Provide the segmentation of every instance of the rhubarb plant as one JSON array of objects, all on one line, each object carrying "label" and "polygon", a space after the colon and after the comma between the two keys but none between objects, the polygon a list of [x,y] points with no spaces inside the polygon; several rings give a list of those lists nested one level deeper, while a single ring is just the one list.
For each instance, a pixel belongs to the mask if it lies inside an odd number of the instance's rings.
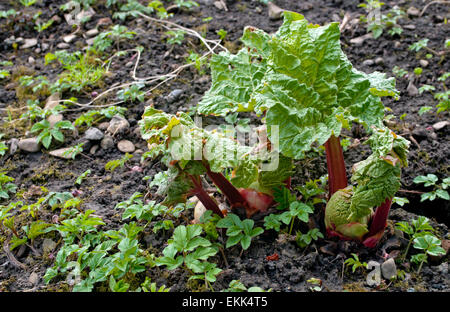
[{"label": "rhubarb plant", "polygon": [[[237,112],[254,112],[258,115],[263,115],[269,142],[279,142],[279,150],[283,156],[292,159],[300,159],[317,145],[324,145],[327,159],[330,201],[328,205],[326,222],[329,234],[362,241],[368,246],[375,246],[383,232],[393,196],[399,187],[400,169],[406,165],[408,142],[383,126],[384,107],[380,98],[384,96],[399,97],[394,78],[386,78],[385,74],[378,72],[367,74],[354,68],[341,48],[339,23],[331,23],[324,26],[310,24],[301,14],[285,11],[284,23],[273,36],[253,27],[246,27],[241,40],[245,46],[236,54],[222,52],[211,59],[212,86],[199,103],[197,110],[201,114],[222,116]],[[349,129],[353,122],[363,125],[372,136],[370,142],[373,154],[355,168],[353,180],[355,186],[348,185],[345,163],[339,137],[343,128]],[[340,190],[336,198],[331,196]]]},{"label": "rhubarb plant", "polygon": [[[247,218],[259,211],[264,211],[273,203],[273,189],[282,185],[292,172],[292,160],[286,157],[276,158],[279,169],[275,171],[263,171],[263,161],[279,153],[274,149],[269,152],[263,143],[252,147],[242,145],[229,132],[210,131],[197,127],[192,119],[186,113],[179,113],[174,116],[148,106],[140,123],[142,137],[148,142],[150,152],[145,155],[152,158],[162,154],[162,161],[168,169],[155,175],[149,186],[158,186],[157,194],[165,197],[162,204],[171,205],[186,201],[189,196],[197,196],[206,209],[212,211],[223,218],[223,213],[219,208],[214,198],[210,197],[203,186],[206,176],[211,180],[228,200],[231,208],[245,211]],[[229,181],[224,175],[225,170],[233,170]]]}]

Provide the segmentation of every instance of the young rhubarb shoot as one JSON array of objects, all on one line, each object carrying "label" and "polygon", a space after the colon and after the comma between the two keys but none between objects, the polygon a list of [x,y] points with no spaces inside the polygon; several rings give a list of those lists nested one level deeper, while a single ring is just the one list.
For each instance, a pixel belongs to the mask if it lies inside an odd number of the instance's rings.
[{"label": "young rhubarb shoot", "polygon": [[[281,185],[290,176],[292,167],[292,159],[280,158],[281,169],[274,171],[262,171],[261,167],[266,153],[256,153],[252,147],[242,146],[234,139],[216,131],[208,131],[198,127],[187,114],[181,113],[174,115],[167,114],[148,106],[140,122],[142,137],[148,141],[150,151],[153,156],[161,154],[168,170],[155,176],[150,186],[158,185],[158,194],[165,196],[164,203],[169,205],[186,201],[188,196],[196,195],[206,208],[222,215],[213,200],[207,195],[202,186],[201,177],[207,175],[229,201],[231,209],[243,209],[248,217],[258,211],[265,211],[272,202],[272,189]],[[223,174],[226,169],[233,169],[231,181],[227,180]]]}]

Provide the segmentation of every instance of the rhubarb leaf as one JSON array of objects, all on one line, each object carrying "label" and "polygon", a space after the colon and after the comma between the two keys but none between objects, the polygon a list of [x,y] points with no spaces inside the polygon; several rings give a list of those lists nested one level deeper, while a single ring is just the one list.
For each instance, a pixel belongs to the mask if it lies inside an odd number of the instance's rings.
[{"label": "rhubarb leaf", "polygon": [[258,114],[266,111],[266,122],[270,141],[275,142],[273,125],[278,127],[279,134],[280,150],[286,157],[301,158],[316,143],[320,145],[324,144],[332,134],[338,137],[343,127],[350,127],[352,121],[361,123],[367,127],[372,125],[381,126],[384,110],[380,96],[391,96],[397,99],[399,94],[395,87],[395,80],[377,72],[366,74],[355,69],[342,51],[340,44],[340,33],[338,22],[322,26],[312,25],[301,14],[285,11],[284,16],[284,23],[273,36],[252,27],[246,27],[242,39],[245,47],[235,55],[223,53],[213,59],[212,68],[213,85],[199,104],[199,112],[205,114],[224,115],[230,112],[253,110]]}]

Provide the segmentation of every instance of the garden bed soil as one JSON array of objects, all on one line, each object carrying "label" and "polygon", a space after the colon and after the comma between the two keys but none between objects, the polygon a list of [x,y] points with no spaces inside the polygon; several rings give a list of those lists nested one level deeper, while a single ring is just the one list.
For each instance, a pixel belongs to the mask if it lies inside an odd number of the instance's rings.
[{"label": "garden bed soil", "polygon": [[[240,247],[225,250],[228,266],[217,256],[218,266],[224,270],[213,285],[216,291],[226,289],[232,280],[239,279],[246,287],[257,286],[275,291],[308,291],[312,285],[307,281],[312,278],[321,279],[323,291],[449,291],[448,256],[425,264],[420,275],[408,267],[409,263],[396,268],[408,272],[404,281],[384,281],[379,287],[369,286],[366,280],[367,272],[344,270],[343,261],[356,252],[363,261],[384,262],[385,256],[405,249],[407,242],[394,228],[394,222],[409,221],[420,215],[428,216],[441,238],[449,240],[450,213],[449,201],[440,200],[420,202],[420,195],[410,191],[426,191],[412,181],[417,176],[432,173],[442,177],[448,176],[448,161],[450,149],[450,126],[435,131],[431,126],[439,121],[448,120],[448,112],[417,115],[418,110],[425,105],[435,106],[435,101],[430,93],[412,96],[407,93],[408,79],[402,77],[396,81],[402,97],[397,101],[386,99],[382,100],[395,116],[406,114],[402,120],[393,119],[393,128],[410,140],[409,166],[403,171],[401,192],[397,195],[405,197],[411,202],[403,207],[393,204],[386,234],[376,249],[367,249],[354,242],[321,239],[304,250],[298,247],[292,237],[269,231],[253,240],[251,247],[240,256]],[[157,160],[140,163],[140,153],[147,151],[147,143],[136,135],[139,121],[146,105],[153,103],[156,108],[172,113],[191,110],[210,87],[209,70],[201,77],[195,68],[187,68],[175,79],[155,90],[144,104],[127,103],[125,116],[130,124],[130,131],[114,136],[114,142],[124,139],[132,141],[138,150],[126,168],[108,172],[104,167],[108,161],[121,158],[123,154],[115,147],[106,150],[99,147],[94,154],[72,160],[65,160],[52,157],[44,150],[34,153],[17,152],[1,159],[1,165],[15,181],[18,189],[27,191],[33,186],[44,186],[53,192],[75,191],[74,180],[88,168],[93,172],[78,189],[82,192],[83,209],[92,209],[107,223],[102,229],[118,229],[122,223],[119,210],[114,209],[116,204],[127,199],[135,192],[148,192],[147,182],[141,179],[146,176],[152,177],[163,169],[163,165]],[[395,65],[411,73],[425,54],[409,52],[408,46],[420,38],[429,38],[429,47],[441,51],[450,27],[443,22],[448,16],[448,5],[431,5],[422,17],[412,16],[399,20],[402,26],[409,25],[402,34],[393,37],[386,33],[377,39],[368,39],[360,46],[350,43],[351,39],[365,35],[367,31],[363,24],[353,24],[343,32],[341,40],[343,49],[355,67],[365,72],[381,71],[391,75]],[[239,39],[245,26],[250,25],[271,33],[277,30],[283,21],[269,19],[267,7],[258,1],[226,1],[228,11],[216,7],[213,1],[202,0],[199,7],[189,11],[178,9],[170,20],[183,26],[205,32],[207,38],[217,38],[216,31],[223,28],[227,31],[226,46],[236,52],[241,45]],[[13,74],[25,70],[53,78],[62,71],[59,67],[44,66],[44,54],[55,50],[62,37],[74,31],[65,21],[58,7],[66,1],[43,1],[42,5],[37,5],[27,8],[31,15],[38,10],[42,10],[44,20],[58,15],[61,20],[39,38],[37,46],[31,49],[14,50],[7,39],[11,37],[34,38],[39,36],[29,21],[19,20],[12,24],[0,19],[0,55],[3,60],[11,60],[14,64]],[[141,77],[166,73],[183,64],[189,50],[203,51],[196,39],[188,38],[182,46],[166,44],[163,28],[140,17],[119,22],[138,33],[136,39],[122,43],[121,49],[133,48],[139,44],[145,48],[136,74]],[[17,260],[26,265],[26,270],[13,266],[4,252],[0,251],[0,291],[58,291],[68,289],[63,283],[45,285],[42,278],[53,260],[41,256],[44,237],[34,240],[35,255],[30,248],[19,248],[13,252]],[[347,11],[355,19],[365,11],[357,6],[361,1],[297,1],[277,0],[276,4],[281,8],[301,13],[312,23],[319,24],[341,20]],[[203,290],[202,282],[188,282],[188,274],[182,269],[167,271],[160,267],[146,273],[159,285],[164,284],[173,291]],[[292,183],[296,186],[326,174],[325,157],[311,161],[298,161]],[[414,84],[418,86],[425,84],[438,86],[437,77],[449,71],[448,61],[434,57]],[[115,84],[130,81],[129,55],[115,59],[111,67],[112,75],[105,80],[104,88],[95,91],[99,93]],[[0,108],[20,107],[22,99],[18,98],[13,80],[0,85]],[[156,234],[149,232],[141,234],[141,242],[145,248],[162,251],[170,235],[161,231]],[[81,33],[95,27],[100,19],[112,18],[111,12],[102,5],[93,7],[96,13],[83,27]],[[367,147],[357,146],[344,152],[349,173],[352,164],[366,157]],[[397,5],[406,11],[411,6],[421,9],[424,1],[386,1],[386,9]],[[2,127],[3,140],[25,137],[22,128]],[[78,34],[75,42],[70,44],[69,51],[81,50],[86,40]],[[318,205],[314,218],[323,233],[322,211]],[[80,142],[80,136],[67,134],[66,147]],[[348,135],[354,138],[363,138],[365,133],[355,126]],[[183,90],[175,101],[168,101],[168,94],[175,89]],[[19,9],[19,4],[12,5],[2,0],[0,10]],[[40,217],[50,223],[54,213],[46,210]],[[72,121],[81,113],[73,112],[63,116]],[[206,118],[208,123],[222,122],[220,118]],[[33,284],[30,280],[31,274],[37,274],[39,280]],[[143,172],[130,170],[134,165],[143,167]],[[270,261],[266,257],[278,254],[278,260]],[[42,51],[43,43],[50,45],[47,51]],[[372,64],[364,60],[383,59]],[[214,18],[207,23],[202,20],[208,17]],[[262,226],[261,216],[256,224]],[[30,56],[36,60],[29,64]],[[192,210],[187,216],[192,219]],[[155,189],[150,189],[150,197]]]}]

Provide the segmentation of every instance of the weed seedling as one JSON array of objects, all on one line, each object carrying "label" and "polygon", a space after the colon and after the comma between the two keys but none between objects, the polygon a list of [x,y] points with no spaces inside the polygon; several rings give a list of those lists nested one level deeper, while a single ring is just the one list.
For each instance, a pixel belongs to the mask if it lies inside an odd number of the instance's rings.
[{"label": "weed seedling", "polygon": [[432,201],[436,199],[437,197],[441,198],[445,200],[450,200],[450,197],[446,189],[450,186],[450,177],[444,178],[441,184],[438,184],[438,177],[433,174],[428,174],[425,176],[417,176],[413,181],[414,183],[419,184],[424,184],[425,187],[433,187],[435,190],[421,194],[421,202],[427,200]]},{"label": "weed seedling", "polygon": [[360,262],[360,260],[357,254],[353,253],[351,254],[353,258],[348,258],[348,259],[344,261],[345,266],[349,267],[350,265],[352,268],[352,273],[353,273],[359,268],[363,269],[367,269],[368,266],[366,262]]},{"label": "weed seedling", "polygon": [[75,130],[75,128],[70,121],[59,121],[52,126],[48,120],[43,120],[35,124],[34,124],[30,131],[31,133],[37,132],[39,133],[37,137],[37,141],[42,143],[47,150],[50,146],[53,139],[55,139],[60,142],[64,142],[64,136],[62,132],[63,129]]},{"label": "weed seedling", "polygon": [[433,235],[426,234],[428,235],[421,236],[414,239],[414,248],[418,249],[423,250],[423,253],[415,254],[417,255],[412,256],[411,261],[419,265],[417,273],[420,273],[424,262],[427,262],[428,255],[434,256],[445,255],[445,250],[441,246],[441,242],[438,238]]}]

